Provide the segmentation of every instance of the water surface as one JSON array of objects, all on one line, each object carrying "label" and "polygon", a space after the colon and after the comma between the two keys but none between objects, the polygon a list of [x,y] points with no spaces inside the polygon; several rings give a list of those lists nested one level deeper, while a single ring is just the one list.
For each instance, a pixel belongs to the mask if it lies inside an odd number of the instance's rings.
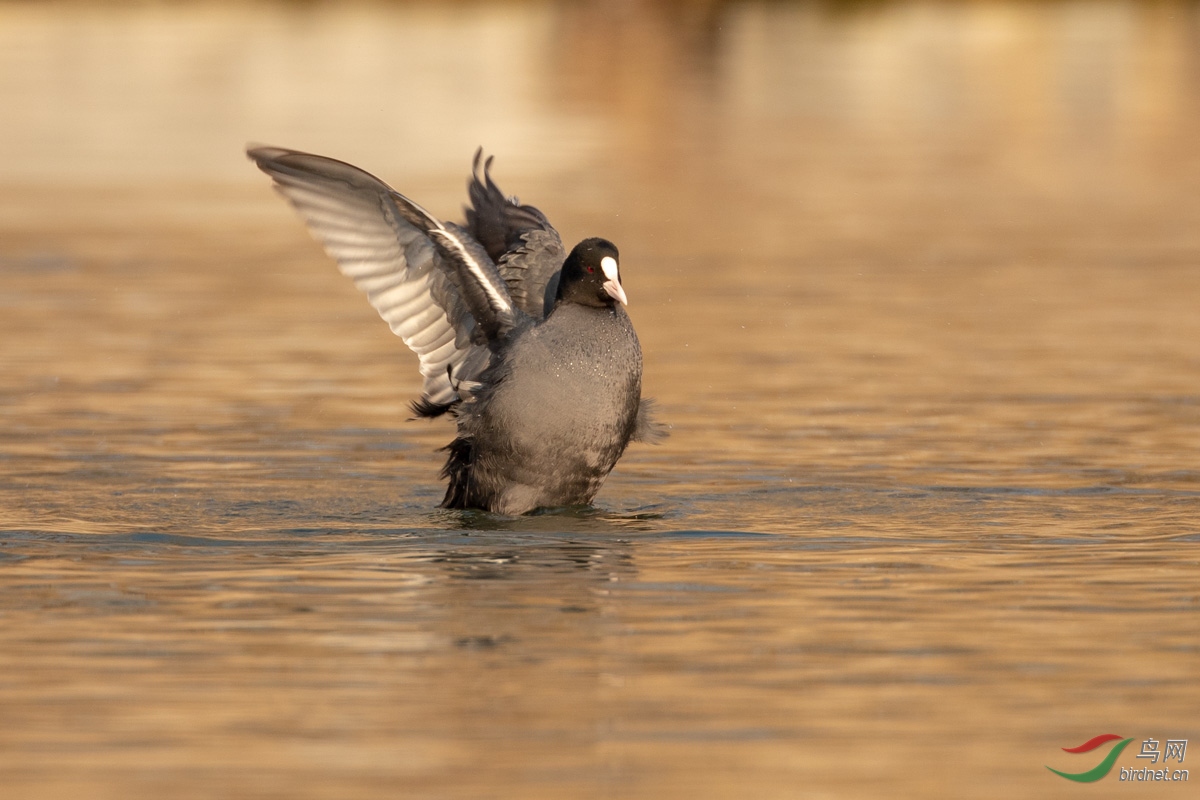
[{"label": "water surface", "polygon": [[[1045,770],[1092,767],[1062,750],[1099,734],[1199,740],[1200,502],[1200,23],[1193,5],[1117,3],[639,4],[357,5],[0,6],[0,270],[0,787],[11,797],[561,797],[1054,796],[1070,785]],[[646,354],[646,389],[673,430],[662,446],[632,446],[589,511],[509,518],[436,509],[445,424],[406,421],[419,384],[414,362],[240,153],[247,139],[322,152],[361,164],[441,215],[457,215],[473,148],[493,150],[500,186],[545,210],[568,240],[603,234],[620,243],[631,312]],[[1100,798],[1126,791],[1114,774],[1086,790]],[[1140,768],[1135,743],[1117,764]]]}]

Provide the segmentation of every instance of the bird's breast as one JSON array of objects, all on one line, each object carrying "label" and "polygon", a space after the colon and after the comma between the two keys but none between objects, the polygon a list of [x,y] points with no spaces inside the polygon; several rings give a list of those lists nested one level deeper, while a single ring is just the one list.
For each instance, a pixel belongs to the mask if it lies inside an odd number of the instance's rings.
[{"label": "bird's breast", "polygon": [[593,443],[624,448],[630,434],[640,398],[641,352],[637,337],[623,312],[599,309],[560,307],[543,323],[526,331],[513,345],[508,355],[509,369],[496,389],[491,410],[522,429],[528,422],[544,438],[573,442],[586,447]]}]

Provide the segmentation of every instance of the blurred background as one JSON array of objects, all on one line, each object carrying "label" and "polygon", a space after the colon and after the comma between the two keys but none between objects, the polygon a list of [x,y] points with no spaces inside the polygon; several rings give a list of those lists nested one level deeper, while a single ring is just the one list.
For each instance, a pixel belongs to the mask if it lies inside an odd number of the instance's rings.
[{"label": "blurred background", "polygon": [[[0,52],[0,244],[5,271],[11,392],[45,411],[39,380],[73,381],[72,403],[131,406],[173,422],[242,424],[246,404],[286,425],[305,426],[307,412],[345,413],[345,425],[392,426],[399,399],[417,393],[413,362],[327,262],[241,153],[251,141],[335,156],[364,167],[447,218],[458,218],[470,156],[480,144],[497,156],[495,175],[504,190],[542,207],[570,241],[603,234],[622,245],[647,361],[647,383],[683,427],[673,446],[715,455],[708,437],[734,432],[720,446],[786,470],[797,460],[838,471],[864,450],[811,438],[877,408],[881,430],[905,403],[946,405],[953,398],[1125,396],[1194,392],[1199,193],[1200,25],[1196,3],[1066,2],[629,2],[611,3],[3,3]],[[1058,447],[995,441],[992,473],[1064,460]],[[972,436],[1013,433],[1001,403],[970,423]],[[950,482],[965,464],[961,446],[929,465]],[[869,460],[907,469],[926,464],[906,440],[903,463],[875,450]],[[849,409],[858,414],[809,425],[793,415]],[[321,313],[348,319],[336,344]],[[1088,454],[1106,468],[1129,468],[1100,449]],[[344,406],[356,392],[380,400],[369,408]],[[777,442],[809,432],[784,453]]]},{"label": "blurred background", "polygon": [[[1200,3],[1111,0],[452,2],[1,2],[0,7],[0,703],[0,794],[24,797],[453,796],[601,797],[1047,794],[1066,785],[1043,768],[1082,769],[1060,750],[1116,728],[1125,736],[1194,737],[1200,690],[1195,634],[1200,413]],[[296,148],[355,163],[444,218],[459,219],[473,151],[484,146],[501,189],[543,209],[569,243],[594,234],[615,240],[645,358],[645,387],[673,434],[663,446],[632,446],[589,512],[509,520],[438,511],[440,453],[450,426],[404,421],[420,387],[415,363],[242,154],[248,142]]]}]

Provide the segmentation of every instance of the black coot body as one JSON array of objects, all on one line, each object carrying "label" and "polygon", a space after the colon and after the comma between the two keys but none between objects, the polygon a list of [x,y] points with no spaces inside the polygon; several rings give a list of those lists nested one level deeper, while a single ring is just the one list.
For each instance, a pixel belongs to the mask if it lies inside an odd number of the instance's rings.
[{"label": "black coot body", "polygon": [[559,237],[539,210],[505,197],[489,177],[490,158],[481,171],[478,152],[469,185],[470,205],[465,226],[440,221],[372,176],[344,162],[280,148],[250,148],[248,154],[298,210],[314,234],[392,328],[418,356],[425,383],[422,398],[412,405],[419,416],[435,417],[448,412],[457,418],[458,432],[441,475],[450,481],[442,506],[521,514],[540,508],[589,504],[631,440],[655,440],[663,435],[641,395],[642,358],[639,342],[625,310],[617,247],[602,238],[585,239],[567,255]]}]

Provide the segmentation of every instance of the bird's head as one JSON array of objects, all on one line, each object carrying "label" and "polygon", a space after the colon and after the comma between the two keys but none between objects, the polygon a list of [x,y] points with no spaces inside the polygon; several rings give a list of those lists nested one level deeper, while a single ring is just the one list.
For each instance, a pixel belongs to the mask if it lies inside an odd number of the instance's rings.
[{"label": "bird's head", "polygon": [[596,307],[612,306],[617,302],[627,306],[628,301],[620,281],[619,268],[619,252],[614,244],[602,238],[589,238],[576,245],[563,264],[558,289],[558,300]]}]

